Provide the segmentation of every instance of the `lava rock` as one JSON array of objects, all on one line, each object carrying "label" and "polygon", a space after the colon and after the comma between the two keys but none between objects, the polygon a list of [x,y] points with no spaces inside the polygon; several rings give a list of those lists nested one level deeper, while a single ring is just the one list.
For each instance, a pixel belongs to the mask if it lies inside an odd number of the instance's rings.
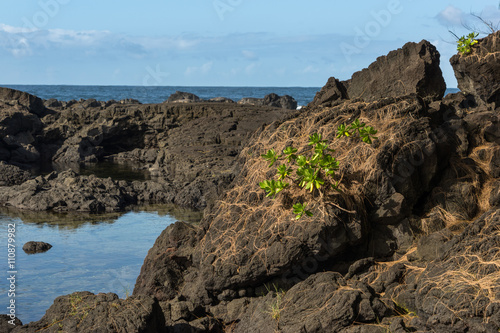
[{"label": "lava rock", "polygon": [[388,97],[396,97],[415,93],[422,98],[441,99],[445,93],[446,85],[439,66],[440,60],[440,55],[436,48],[427,41],[423,40],[419,43],[409,42],[400,49],[390,52],[385,56],[381,56],[367,68],[353,74],[351,79],[343,83],[347,88],[347,92],[350,99],[355,99],[359,98],[365,101],[372,101]]},{"label": "lava rock", "polygon": [[31,178],[31,174],[27,171],[20,168],[20,167],[16,166],[0,161],[0,186],[10,186],[17,185],[21,184]]},{"label": "lava rock", "polygon": [[52,248],[52,245],[44,242],[42,242],[31,241],[26,243],[23,246],[23,250],[25,253],[30,254],[42,253],[46,252]]},{"label": "lava rock", "polygon": [[200,102],[201,100],[199,97],[192,93],[176,91],[175,93],[170,95],[166,102],[169,103],[187,103]]},{"label": "lava rock", "polygon": [[14,105],[19,105],[25,107],[28,112],[36,114],[41,117],[45,115],[46,109],[42,99],[28,93],[8,88],[4,88],[0,87],[0,101]]},{"label": "lava rock", "polygon": [[454,55],[450,60],[452,66],[458,83],[458,88],[462,91],[478,97],[478,99],[484,103],[494,103],[498,108],[500,105],[500,72],[500,63],[498,60],[498,55],[500,51],[500,30],[482,39],[479,39],[477,44],[473,48],[471,53],[466,55],[458,54]]},{"label": "lava rock", "polygon": [[165,331],[165,319],[160,306],[156,300],[148,296],[130,297],[124,300],[112,293],[95,295],[89,292],[77,292],[70,295],[62,296],[55,299],[53,304],[39,321],[33,322],[17,328],[13,332],[24,332],[29,333],[42,331],[51,332],[107,332],[111,333],[118,332],[153,333]]},{"label": "lava rock", "polygon": [[330,77],[327,82],[322,88],[315,96],[314,99],[308,106],[313,107],[321,105],[326,106],[331,106],[332,103],[336,101],[348,98],[347,94],[347,90],[343,84],[337,79],[333,77]]}]

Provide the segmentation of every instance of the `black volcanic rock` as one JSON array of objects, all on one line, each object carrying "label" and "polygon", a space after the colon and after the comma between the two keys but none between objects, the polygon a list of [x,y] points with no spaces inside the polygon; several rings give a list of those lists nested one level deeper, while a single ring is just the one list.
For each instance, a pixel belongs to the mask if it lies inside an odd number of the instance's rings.
[{"label": "black volcanic rock", "polygon": [[484,103],[495,103],[496,107],[500,107],[500,61],[498,60],[500,53],[500,31],[479,40],[473,48],[471,53],[466,55],[458,54],[455,55],[449,60],[454,70],[455,76],[458,82],[458,87],[462,92],[469,93],[477,97]]},{"label": "black volcanic rock", "polygon": [[344,83],[347,88],[347,92],[350,99],[355,99],[359,98],[365,101],[372,101],[388,97],[397,97],[414,93],[423,98],[428,97],[435,100],[443,97],[446,87],[439,64],[440,64],[440,54],[432,44],[424,40],[419,43],[410,42],[406,44],[400,49],[390,52],[385,56],[381,56],[367,68],[353,74],[351,79]]},{"label": "black volcanic rock", "polygon": [[31,333],[43,331],[48,332],[102,332],[110,333],[121,332],[150,333],[165,332],[165,321],[161,309],[157,301],[148,296],[130,297],[124,300],[112,293],[95,295],[89,292],[77,292],[70,295],[61,296],[55,299],[53,304],[39,321],[32,322],[21,327],[17,327],[13,332]]},{"label": "black volcanic rock", "polygon": [[322,105],[327,106],[331,106],[332,102],[339,100],[346,99],[348,98],[346,89],[343,83],[342,83],[337,79],[333,77],[330,77],[327,82],[317,94],[315,95],[314,99],[308,106],[312,107]]},{"label": "black volcanic rock", "polygon": [[52,245],[44,242],[30,241],[23,245],[23,251],[28,254],[32,254],[41,253],[45,252],[52,248]]},{"label": "black volcanic rock", "polygon": [[41,117],[45,114],[46,109],[42,99],[28,93],[8,88],[0,88],[0,101],[13,105],[18,105],[25,106],[26,110],[37,115]]},{"label": "black volcanic rock", "polygon": [[261,106],[269,106],[274,107],[291,110],[297,110],[297,104],[296,100],[292,97],[288,95],[278,96],[275,92],[267,95],[263,98],[251,98],[249,97],[243,98],[237,102],[239,104]]},{"label": "black volcanic rock", "polygon": [[169,103],[185,103],[200,102],[201,100],[199,97],[192,93],[176,91],[176,92],[170,95],[166,102]]}]

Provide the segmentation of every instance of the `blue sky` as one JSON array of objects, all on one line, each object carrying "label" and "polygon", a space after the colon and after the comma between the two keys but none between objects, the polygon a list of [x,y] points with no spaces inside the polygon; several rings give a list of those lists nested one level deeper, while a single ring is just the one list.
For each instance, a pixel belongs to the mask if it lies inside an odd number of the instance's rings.
[{"label": "blue sky", "polygon": [[216,0],[163,1],[157,0],[40,0],[36,1],[3,1],[0,13],[0,84],[154,85],[219,86],[322,86],[331,75],[346,80],[355,72],[367,66],[378,57],[411,41],[428,40],[436,46],[441,54],[441,64],[448,87],[457,87],[448,59],[457,51],[450,29],[461,35],[468,33],[461,23],[477,24],[468,13],[472,12],[496,23],[500,22],[499,0],[452,1],[420,0],[347,1],[315,0],[310,1]]}]

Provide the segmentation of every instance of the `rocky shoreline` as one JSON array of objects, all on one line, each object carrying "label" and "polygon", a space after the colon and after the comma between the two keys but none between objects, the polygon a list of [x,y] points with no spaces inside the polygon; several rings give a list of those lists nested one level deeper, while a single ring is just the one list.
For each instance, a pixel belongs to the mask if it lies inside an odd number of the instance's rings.
[{"label": "rocky shoreline", "polygon": [[[199,226],[179,221],[165,229],[147,255],[131,297],[122,300],[113,294],[79,293],[58,297],[39,321],[16,327],[13,332],[332,332],[497,332],[500,328],[500,72],[500,31],[480,40],[470,55],[455,55],[451,60],[461,92],[443,97],[445,89],[436,48],[428,42],[410,43],[380,58],[345,82],[332,77],[309,105],[299,111],[270,106],[194,101],[153,105],[128,104],[55,106],[28,94],[4,89],[0,93],[0,178],[0,205],[30,210],[80,211],[94,212],[123,210],[131,204],[168,202],[206,210]],[[341,191],[312,192],[288,189],[273,201],[257,185],[275,173],[260,156],[270,149],[280,151],[291,145],[306,150],[308,136],[316,132],[330,140],[340,165]],[[155,180],[126,182],[81,175],[68,171],[33,178],[22,168],[43,159],[61,163],[98,161],[104,158],[137,162],[158,176]],[[338,125],[349,124],[358,118],[379,130],[372,146],[351,138],[335,140]],[[296,220],[289,207],[307,197],[314,216]]]}]

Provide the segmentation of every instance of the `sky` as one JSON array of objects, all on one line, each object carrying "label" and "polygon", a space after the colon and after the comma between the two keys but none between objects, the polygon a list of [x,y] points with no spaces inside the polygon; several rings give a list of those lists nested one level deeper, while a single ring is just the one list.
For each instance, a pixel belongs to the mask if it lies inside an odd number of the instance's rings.
[{"label": "sky", "polygon": [[456,0],[452,1],[428,0],[361,0],[353,1],[313,0],[308,1],[288,0],[192,0],[180,1],[158,0],[33,0],[29,1],[2,1],[0,13],[0,84],[130,85],[163,86],[242,86],[321,87],[332,76],[342,80],[349,79],[353,73],[366,67],[378,57],[403,46],[407,41],[418,42],[425,38],[436,46],[441,55],[441,67],[448,87],[458,86],[448,59],[456,52],[456,42],[450,30],[459,36],[469,33],[464,24],[486,31],[479,21],[469,14],[474,13],[496,24],[500,22],[500,0]]}]

